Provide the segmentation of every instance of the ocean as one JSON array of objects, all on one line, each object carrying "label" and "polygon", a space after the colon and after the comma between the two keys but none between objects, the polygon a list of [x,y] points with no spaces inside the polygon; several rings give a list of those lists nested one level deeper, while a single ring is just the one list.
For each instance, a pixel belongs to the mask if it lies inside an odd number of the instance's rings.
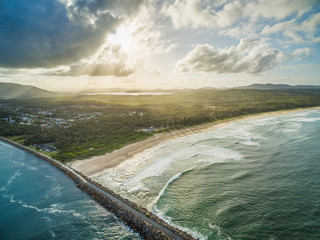
[{"label": "ocean", "polygon": [[84,192],[76,188],[74,182],[57,169],[46,162],[28,153],[0,141],[0,240],[59,239],[140,239],[137,235],[133,233],[111,214],[95,202]]},{"label": "ocean", "polygon": [[320,239],[320,110],[307,110],[288,114],[236,121],[218,128],[168,141],[153,147],[142,152],[103,175],[95,179],[129,199],[146,207],[168,222],[186,231],[200,239],[304,239],[308,240]]}]

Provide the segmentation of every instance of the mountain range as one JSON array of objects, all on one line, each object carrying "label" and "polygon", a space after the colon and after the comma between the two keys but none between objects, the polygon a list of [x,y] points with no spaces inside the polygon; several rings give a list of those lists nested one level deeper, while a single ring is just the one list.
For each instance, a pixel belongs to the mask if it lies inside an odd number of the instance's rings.
[{"label": "mountain range", "polygon": [[251,89],[268,90],[276,90],[299,89],[320,89],[320,86],[312,85],[298,85],[294,86],[285,84],[273,84],[270,83],[266,84],[253,84],[248,86],[236,87],[236,89]]},{"label": "mountain range", "polygon": [[[23,85],[14,83],[10,83],[0,82],[0,99],[20,99],[41,98],[45,98],[56,97],[64,95],[64,94],[48,91],[34,86],[28,85]],[[306,89],[320,90],[320,86],[310,85],[297,85],[295,86],[283,84],[273,84],[267,83],[269,84],[254,84],[247,86],[237,87],[233,89],[247,89],[270,90],[308,90]],[[122,89],[116,89],[119,91],[126,91]],[[214,89],[212,88],[204,88],[207,89]],[[129,92],[131,90],[125,90]],[[94,92],[93,90],[89,92]],[[150,92],[150,90],[147,91]]]}]

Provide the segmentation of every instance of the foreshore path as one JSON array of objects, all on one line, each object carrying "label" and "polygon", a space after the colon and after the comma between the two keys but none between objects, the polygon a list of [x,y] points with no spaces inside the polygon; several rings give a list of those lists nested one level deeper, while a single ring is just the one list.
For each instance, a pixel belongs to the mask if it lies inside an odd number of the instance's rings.
[{"label": "foreshore path", "polygon": [[[154,227],[167,235],[172,239],[183,240],[183,238],[176,233],[171,229],[155,221],[149,217],[144,213],[134,208],[122,200],[110,193],[102,189],[94,184],[90,182],[70,167],[47,156],[38,152],[34,151],[34,150],[20,144],[5,138],[1,137],[0,136],[0,140],[10,144],[18,148],[26,151],[48,162],[62,171],[67,174],[70,178],[75,179],[79,182],[88,186],[95,190],[112,201],[116,202],[119,206],[123,207],[126,211],[131,212],[131,214],[139,217]],[[188,239],[194,239],[194,238],[188,235]]]}]

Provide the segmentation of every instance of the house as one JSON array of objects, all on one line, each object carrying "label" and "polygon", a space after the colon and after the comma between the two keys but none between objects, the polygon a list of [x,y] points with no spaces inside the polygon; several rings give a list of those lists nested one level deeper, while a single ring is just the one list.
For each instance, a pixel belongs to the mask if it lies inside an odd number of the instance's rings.
[{"label": "house", "polygon": [[138,132],[142,132],[151,133],[157,130],[152,126],[151,127],[142,129],[139,129]]},{"label": "house", "polygon": [[56,151],[56,146],[55,148],[54,143],[46,143],[44,144],[34,144],[34,148],[35,147],[39,150],[47,152],[52,152]]}]

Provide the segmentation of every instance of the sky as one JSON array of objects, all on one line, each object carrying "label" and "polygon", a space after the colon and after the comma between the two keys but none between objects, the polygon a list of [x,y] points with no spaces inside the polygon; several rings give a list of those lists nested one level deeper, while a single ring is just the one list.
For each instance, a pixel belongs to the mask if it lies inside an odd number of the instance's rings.
[{"label": "sky", "polygon": [[303,84],[320,85],[320,0],[169,0],[0,0],[0,81],[33,85],[55,91],[75,91],[96,88],[159,89],[245,86],[254,83],[266,83],[298,85]]}]

